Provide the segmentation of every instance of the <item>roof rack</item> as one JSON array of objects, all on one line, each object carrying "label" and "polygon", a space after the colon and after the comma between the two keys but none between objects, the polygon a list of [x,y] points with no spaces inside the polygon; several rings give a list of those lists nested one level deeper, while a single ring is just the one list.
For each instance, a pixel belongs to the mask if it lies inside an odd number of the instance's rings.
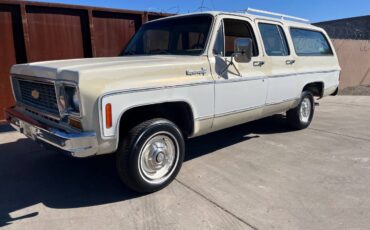
[{"label": "roof rack", "polygon": [[299,21],[302,21],[307,23],[310,21],[307,19],[301,18],[287,15],[283,14],[277,13],[261,10],[250,8],[249,8],[245,11],[248,12],[257,13],[261,14],[270,15],[274,16],[279,17],[283,20],[287,19],[291,19]]}]

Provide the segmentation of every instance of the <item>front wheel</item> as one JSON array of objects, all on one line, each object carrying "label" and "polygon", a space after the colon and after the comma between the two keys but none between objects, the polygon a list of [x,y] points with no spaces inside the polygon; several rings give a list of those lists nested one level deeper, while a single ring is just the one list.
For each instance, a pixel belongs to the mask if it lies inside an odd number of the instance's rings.
[{"label": "front wheel", "polygon": [[132,128],[121,142],[117,154],[117,168],[120,178],[127,186],[136,191],[143,193],[147,193],[157,191],[163,188],[173,181],[180,169],[184,158],[185,146],[184,139],[180,130],[174,123],[165,119],[153,119],[144,122]]},{"label": "front wheel", "polygon": [[314,98],[311,92],[307,91],[304,91],[301,96],[300,102],[297,107],[294,108],[288,111],[287,112],[287,117],[288,123],[291,128],[299,130],[307,128],[310,124],[313,118],[315,106],[314,102]]}]

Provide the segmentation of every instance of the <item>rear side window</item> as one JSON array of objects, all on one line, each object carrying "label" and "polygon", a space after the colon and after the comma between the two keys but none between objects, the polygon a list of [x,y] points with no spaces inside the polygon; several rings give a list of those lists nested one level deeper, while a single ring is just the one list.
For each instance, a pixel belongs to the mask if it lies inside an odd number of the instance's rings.
[{"label": "rear side window", "polygon": [[259,23],[259,27],[263,41],[266,52],[268,56],[287,56],[290,54],[285,34],[281,26],[272,24],[263,23]]},{"label": "rear side window", "polygon": [[326,38],[321,32],[308,30],[304,29],[295,28],[291,28],[290,30],[292,38],[297,55],[302,56],[324,56],[333,55],[332,49],[331,48]]}]

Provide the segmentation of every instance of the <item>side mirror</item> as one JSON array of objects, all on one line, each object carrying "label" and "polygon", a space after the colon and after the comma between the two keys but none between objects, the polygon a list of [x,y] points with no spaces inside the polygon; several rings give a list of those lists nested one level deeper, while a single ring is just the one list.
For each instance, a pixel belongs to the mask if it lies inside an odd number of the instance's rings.
[{"label": "side mirror", "polygon": [[236,38],[234,42],[234,53],[233,55],[236,62],[243,63],[248,63],[251,61],[252,55],[252,50],[253,48],[252,43],[252,39],[248,38]]}]

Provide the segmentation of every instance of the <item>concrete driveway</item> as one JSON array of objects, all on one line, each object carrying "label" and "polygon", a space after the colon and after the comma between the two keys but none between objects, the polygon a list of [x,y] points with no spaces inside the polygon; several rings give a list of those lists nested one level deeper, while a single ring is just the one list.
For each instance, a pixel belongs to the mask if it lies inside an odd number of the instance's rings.
[{"label": "concrete driveway", "polygon": [[0,133],[0,227],[12,229],[273,229],[368,229],[370,225],[370,97],[339,96],[322,99],[316,109],[316,116],[310,128],[302,131],[293,132],[286,129],[285,122],[279,115],[195,139],[189,141],[186,161],[176,180],[166,189],[150,195],[140,196],[130,191],[121,184],[115,172],[114,156],[105,156],[87,159],[73,159],[57,153],[43,150],[31,141],[16,133],[2,127]]}]

